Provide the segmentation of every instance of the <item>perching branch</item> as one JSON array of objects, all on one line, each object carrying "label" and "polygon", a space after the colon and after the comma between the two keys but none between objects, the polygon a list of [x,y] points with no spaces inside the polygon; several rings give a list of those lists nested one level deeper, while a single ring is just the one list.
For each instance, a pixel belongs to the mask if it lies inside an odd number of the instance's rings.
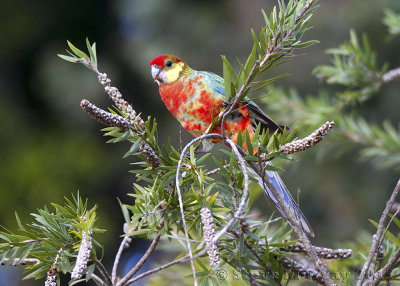
[{"label": "perching branch", "polygon": [[[228,222],[200,252],[194,256],[190,252],[191,249],[188,234],[186,238],[189,250],[189,259],[192,261],[197,258],[202,256],[211,248],[213,244],[217,242],[222,235],[224,235],[229,228],[234,222],[235,220],[240,218],[244,208],[246,201],[248,197],[249,179],[246,166],[243,157],[239,151],[238,147],[233,141],[228,138],[223,138],[223,136],[219,134],[211,134],[205,134],[194,139],[186,145],[182,151],[178,164],[176,172],[176,187],[178,195],[182,217],[184,229],[186,229],[186,226],[184,218],[184,212],[183,207],[182,196],[179,185],[179,181],[180,171],[184,157],[189,147],[197,142],[202,140],[214,138],[218,138],[222,140],[231,147],[237,157],[244,176],[244,188],[241,200],[237,209],[232,218]],[[187,234],[187,230],[185,230],[186,234]]]}]

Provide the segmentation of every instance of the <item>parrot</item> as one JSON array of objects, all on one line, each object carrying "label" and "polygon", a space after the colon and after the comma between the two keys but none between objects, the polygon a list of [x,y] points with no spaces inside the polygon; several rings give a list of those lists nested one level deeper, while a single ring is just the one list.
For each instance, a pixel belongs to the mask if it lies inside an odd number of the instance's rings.
[{"label": "parrot", "polygon": [[[218,75],[211,72],[193,70],[179,57],[168,54],[163,54],[152,59],[150,63],[152,77],[159,87],[159,94],[169,112],[179,121],[183,128],[190,132],[196,137],[205,132],[225,107],[227,102],[224,86],[224,79]],[[238,135],[246,130],[252,139],[259,123],[263,130],[267,130],[271,133],[275,132],[282,133],[285,127],[276,123],[268,116],[253,102],[249,100],[245,100],[238,103],[233,112],[227,116],[224,125],[225,135],[237,144]],[[304,215],[284,184],[278,173],[274,171],[265,170],[266,176],[275,187],[289,208],[296,214],[303,229],[309,236],[314,237],[314,233]],[[274,204],[283,217],[287,218],[276,198],[265,184],[263,179],[253,170],[249,169],[256,179],[261,187]],[[212,127],[210,133],[222,134],[221,122]],[[211,140],[202,151],[206,152],[211,151],[212,146],[221,140]],[[244,143],[243,149],[247,149]]]}]

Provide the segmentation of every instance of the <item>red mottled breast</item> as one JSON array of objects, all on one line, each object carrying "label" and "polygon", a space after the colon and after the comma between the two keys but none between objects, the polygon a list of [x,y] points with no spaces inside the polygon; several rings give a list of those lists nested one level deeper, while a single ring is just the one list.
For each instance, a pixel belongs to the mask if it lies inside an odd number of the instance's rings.
[{"label": "red mottled breast", "polygon": [[[223,95],[210,88],[211,83],[207,82],[202,75],[196,75],[198,76],[181,78],[173,83],[160,86],[160,95],[167,108],[178,120],[187,131],[206,131],[211,124],[213,119],[217,117],[223,108],[223,103],[225,99]],[[244,132],[247,128],[251,139],[254,133],[252,125],[252,119],[250,115],[250,111],[244,103],[239,103],[237,109],[236,116],[227,118],[224,125],[226,134],[229,137],[235,142],[237,142],[237,137],[239,132]],[[220,123],[212,129],[211,132],[221,134],[222,131]],[[193,132],[195,137],[200,135]]]},{"label": "red mottled breast", "polygon": [[168,85],[160,85],[160,95],[168,110],[178,119],[185,129],[189,131],[205,131],[212,122],[213,116],[216,117],[222,109],[222,104],[224,100],[222,95],[215,95],[212,89],[210,90],[206,89],[206,85],[203,81],[203,75],[199,75],[193,78],[187,77]]}]

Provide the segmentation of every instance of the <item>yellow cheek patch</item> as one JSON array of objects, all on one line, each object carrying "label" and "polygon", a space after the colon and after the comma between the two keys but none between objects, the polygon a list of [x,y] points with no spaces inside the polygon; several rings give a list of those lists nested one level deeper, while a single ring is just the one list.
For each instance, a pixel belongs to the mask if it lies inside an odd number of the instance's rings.
[{"label": "yellow cheek patch", "polygon": [[174,66],[167,70],[165,74],[166,76],[166,82],[169,83],[175,82],[179,77],[180,73],[183,69],[184,62],[179,62],[175,64],[174,65]]}]

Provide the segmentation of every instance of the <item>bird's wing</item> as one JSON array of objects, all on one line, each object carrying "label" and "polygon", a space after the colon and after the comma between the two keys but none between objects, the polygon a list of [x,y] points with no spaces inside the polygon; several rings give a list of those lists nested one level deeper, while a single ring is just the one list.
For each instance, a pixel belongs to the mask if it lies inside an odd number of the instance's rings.
[{"label": "bird's wing", "polygon": [[198,73],[200,73],[204,76],[210,79],[211,83],[213,87],[214,91],[225,96],[224,81],[224,79],[218,75],[214,73],[205,71],[202,71]]},{"label": "bird's wing", "polygon": [[[275,122],[258,107],[255,103],[251,101],[246,97],[243,101],[246,104],[250,111],[254,120],[254,121],[256,127],[260,122],[263,129],[269,129],[270,133],[274,133],[277,129],[279,133],[282,133],[285,127],[284,125],[280,125]],[[224,87],[224,79],[218,75],[211,72],[202,71],[198,73],[200,73],[206,77],[208,77],[210,80],[214,90],[219,94],[226,95]],[[290,128],[286,125],[287,132],[290,132]]]},{"label": "bird's wing", "polygon": [[[255,125],[258,125],[258,123],[261,123],[262,128],[266,130],[267,129],[269,129],[270,133],[274,133],[277,129],[279,133],[283,132],[283,131],[285,127],[284,125],[280,125],[278,124],[274,121],[259,108],[256,104],[249,100],[247,101],[246,102],[247,106],[249,109],[255,122]],[[289,132],[290,128],[286,126],[287,132]]]}]

